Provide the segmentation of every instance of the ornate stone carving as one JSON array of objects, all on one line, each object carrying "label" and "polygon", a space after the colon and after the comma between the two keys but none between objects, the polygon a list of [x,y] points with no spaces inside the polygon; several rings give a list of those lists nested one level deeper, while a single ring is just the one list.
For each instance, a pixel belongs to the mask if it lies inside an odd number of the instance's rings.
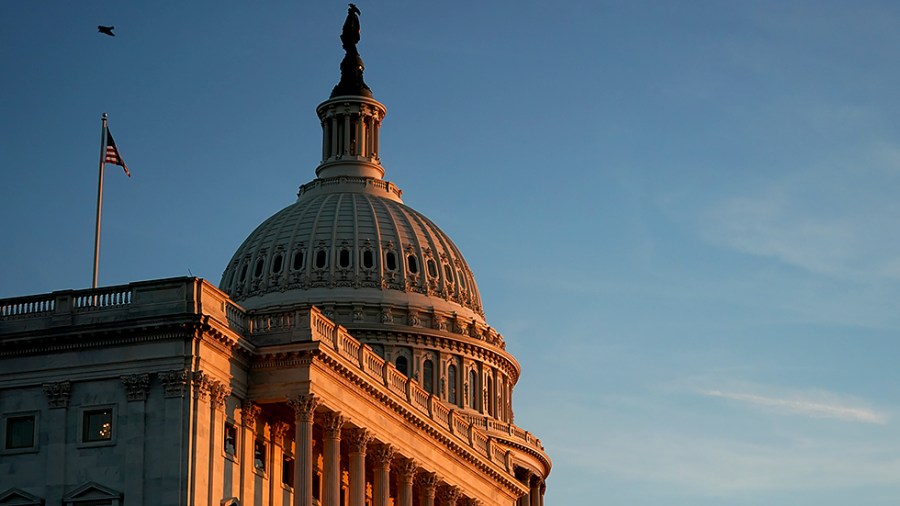
[{"label": "ornate stone carving", "polygon": [[272,442],[280,446],[283,444],[284,438],[290,428],[289,424],[281,420],[277,420],[272,423],[269,428],[270,432],[270,437]]},{"label": "ornate stone carving", "polygon": [[359,453],[365,455],[368,442],[372,439],[372,435],[367,429],[361,428],[351,428],[346,431],[346,439],[351,452]]},{"label": "ornate stone carving", "polygon": [[438,491],[438,497],[439,497],[441,506],[455,506],[460,496],[460,490],[457,486],[447,485],[442,485]]},{"label": "ornate stone carving", "polygon": [[44,393],[48,399],[48,403],[51,408],[64,408],[68,406],[69,396],[71,388],[71,383],[68,381],[61,381],[63,382],[47,383],[42,385]]},{"label": "ornate stone carving", "polygon": [[195,399],[206,400],[209,392],[209,378],[203,371],[194,371],[191,376],[193,391],[193,395]]},{"label": "ornate stone carving", "polygon": [[325,437],[327,439],[341,439],[341,429],[345,420],[339,412],[327,412],[322,417],[322,421]]},{"label": "ornate stone carving", "polygon": [[409,309],[408,314],[408,325],[410,326],[417,327],[421,325],[421,322],[418,311],[414,309]]},{"label": "ornate stone carving", "polygon": [[417,480],[418,484],[423,490],[426,494],[432,497],[434,496],[436,487],[439,481],[436,473],[430,472],[424,472],[417,475]]},{"label": "ornate stone carving", "polygon": [[141,401],[146,400],[149,389],[149,374],[144,373],[142,374],[121,375],[121,380],[125,388],[128,401]]},{"label": "ornate stone carving", "polygon": [[174,370],[159,372],[158,376],[164,387],[164,396],[168,398],[183,397],[190,377],[190,371],[186,369],[178,369]]},{"label": "ornate stone carving", "polygon": [[314,418],[315,409],[318,403],[318,398],[313,394],[306,394],[302,395],[299,395],[293,399],[288,400],[288,403],[294,410],[297,422],[304,423],[312,422]]},{"label": "ornate stone carving", "polygon": [[261,408],[248,400],[245,400],[242,405],[241,421],[244,426],[250,430],[254,430],[256,427],[257,419],[261,412]]},{"label": "ornate stone carving", "polygon": [[372,457],[376,464],[376,466],[382,466],[389,469],[394,455],[394,447],[389,444],[378,444],[373,450]]},{"label": "ornate stone carving", "polygon": [[416,471],[418,467],[418,464],[414,459],[401,457],[395,460],[393,464],[393,468],[401,482],[412,483],[415,476]]},{"label": "ornate stone carving", "polygon": [[393,316],[391,310],[388,308],[383,308],[381,314],[381,323],[385,324],[389,324],[393,323]]},{"label": "ornate stone carving", "polygon": [[231,390],[221,382],[216,380],[209,380],[208,385],[211,406],[216,409],[223,408],[225,399],[231,394]]},{"label": "ornate stone carving", "polygon": [[482,504],[479,500],[472,498],[465,497],[458,500],[457,504],[460,506],[479,506]]}]

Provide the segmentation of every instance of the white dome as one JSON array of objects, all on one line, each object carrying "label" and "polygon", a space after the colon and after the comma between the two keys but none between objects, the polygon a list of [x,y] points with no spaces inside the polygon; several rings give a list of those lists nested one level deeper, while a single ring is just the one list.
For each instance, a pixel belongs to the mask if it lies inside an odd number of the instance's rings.
[{"label": "white dome", "polygon": [[256,228],[237,250],[222,276],[221,288],[246,308],[255,309],[298,304],[324,305],[331,304],[382,304],[428,312],[436,311],[485,324],[482,304],[473,275],[460,252],[446,234],[427,218],[399,201],[399,191],[389,183],[369,178],[340,177],[315,180],[302,188],[298,201],[277,213]]}]

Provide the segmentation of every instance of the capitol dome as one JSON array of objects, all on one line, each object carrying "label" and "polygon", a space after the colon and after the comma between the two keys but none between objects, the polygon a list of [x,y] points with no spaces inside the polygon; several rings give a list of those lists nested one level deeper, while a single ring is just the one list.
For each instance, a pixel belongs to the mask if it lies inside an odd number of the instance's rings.
[{"label": "capitol dome", "polygon": [[331,97],[316,108],[323,131],[322,159],[315,172],[317,177],[299,188],[298,200],[259,225],[238,248],[225,270],[219,286],[247,310],[261,312],[316,306],[334,321],[349,328],[372,330],[405,327],[432,335],[453,334],[503,347],[502,338],[486,324],[481,299],[473,274],[453,241],[424,215],[403,204],[399,187],[385,180],[379,156],[379,130],[387,109],[374,99],[362,79],[362,66],[341,64],[342,76]]}]

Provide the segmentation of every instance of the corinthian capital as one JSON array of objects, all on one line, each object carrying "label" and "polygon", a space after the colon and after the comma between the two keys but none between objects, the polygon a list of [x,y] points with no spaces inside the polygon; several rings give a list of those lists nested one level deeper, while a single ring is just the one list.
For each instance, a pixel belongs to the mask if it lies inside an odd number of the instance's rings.
[{"label": "corinthian capital", "polygon": [[68,381],[64,381],[60,382],[43,384],[43,391],[47,398],[49,406],[52,408],[64,408],[68,406],[69,396],[71,387],[71,383]]},{"label": "corinthian capital", "polygon": [[294,409],[296,421],[301,423],[305,422],[308,423],[313,421],[316,407],[318,404],[318,398],[313,394],[305,394],[297,396],[293,399],[288,400],[288,404]]},{"label": "corinthian capital", "polygon": [[322,416],[322,422],[326,439],[341,439],[341,431],[344,421],[342,415],[338,412],[328,412]]},{"label": "corinthian capital", "polygon": [[365,455],[368,442],[371,440],[372,436],[368,430],[363,428],[353,428],[347,430],[346,438],[351,452],[359,453]]}]

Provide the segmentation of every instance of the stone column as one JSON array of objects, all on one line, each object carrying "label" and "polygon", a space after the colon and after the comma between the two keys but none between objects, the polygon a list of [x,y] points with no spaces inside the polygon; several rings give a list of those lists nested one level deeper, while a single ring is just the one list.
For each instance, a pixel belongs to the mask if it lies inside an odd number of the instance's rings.
[{"label": "stone column", "polygon": [[344,420],[339,412],[330,412],[323,415],[324,437],[324,460],[323,479],[324,483],[323,498],[323,506],[339,506],[341,481],[340,460],[340,452],[341,430]]},{"label": "stone column", "polygon": [[[190,469],[189,464],[190,453],[188,444],[191,439],[183,432],[180,437],[172,438],[177,440],[179,460],[179,472],[175,473],[163,466],[151,466],[149,479],[158,484],[156,492],[161,504],[184,504],[187,500]],[[189,420],[189,405],[185,397],[191,377],[191,371],[186,368],[158,372],[158,377],[164,388],[164,403],[162,424],[167,427],[182,427],[186,420]],[[156,450],[151,447],[150,451],[153,455]],[[46,503],[51,504],[49,496]]]},{"label": "stone column", "polygon": [[254,453],[256,438],[256,429],[257,419],[262,409],[248,400],[245,400],[242,407],[241,414],[241,473],[241,482],[240,499],[243,504],[250,504],[256,495],[255,490],[256,478]]},{"label": "stone column", "polygon": [[366,484],[365,460],[366,454],[366,447],[371,438],[371,434],[365,428],[348,429],[349,462],[350,474],[349,478],[350,494],[350,506],[365,506]]},{"label": "stone column", "polygon": [[540,506],[541,500],[541,494],[540,490],[541,486],[541,479],[537,476],[533,476],[531,480],[530,497],[530,506]]},{"label": "stone column", "polygon": [[270,442],[269,487],[269,496],[273,504],[277,504],[282,502],[281,498],[284,458],[284,437],[289,429],[289,425],[282,421],[275,421],[269,426],[271,443]]},{"label": "stone column", "polygon": [[419,481],[421,505],[424,506],[434,506],[436,488],[438,481],[437,474],[427,472],[419,475]]},{"label": "stone column", "polygon": [[312,437],[315,408],[318,403],[317,397],[313,394],[304,394],[288,401],[289,405],[295,410],[295,455],[293,484],[294,482],[294,506],[312,506],[313,502],[312,493],[312,484],[313,462],[312,454],[313,444]]},{"label": "stone column", "polygon": [[374,487],[373,491],[374,501],[374,506],[390,506],[390,486],[389,477],[391,460],[393,459],[394,450],[392,446],[388,444],[381,444],[374,449],[373,458],[375,462],[374,469]]},{"label": "stone column", "polygon": [[224,440],[225,400],[230,394],[230,390],[225,385],[218,381],[211,380],[209,386],[210,406],[211,410],[210,417],[210,434],[209,449],[210,461],[208,466],[210,477],[208,499],[210,504],[219,501],[225,491],[224,478]]},{"label": "stone column", "polygon": [[128,401],[127,423],[123,428],[120,440],[127,444],[127,450],[124,467],[126,484],[124,492],[130,497],[134,497],[139,503],[144,503],[144,460],[146,435],[145,430],[145,403],[149,389],[149,375],[145,373],[120,376],[125,388]]},{"label": "stone column", "polygon": [[456,506],[458,500],[460,496],[460,490],[457,486],[445,485],[440,488],[438,493],[440,501],[440,506]]},{"label": "stone column", "polygon": [[546,489],[546,482],[542,481],[540,489],[540,506],[544,506],[544,496]]},{"label": "stone column", "polygon": [[210,446],[209,442],[211,425],[210,421],[211,409],[209,403],[209,396],[210,378],[202,371],[193,371],[191,375],[193,411],[187,415],[191,418],[190,447],[191,454],[190,494],[195,504],[201,504],[209,500],[209,478]]},{"label": "stone column", "polygon": [[[47,488],[46,498],[47,504],[61,504],[65,492],[66,476],[65,466],[66,458],[66,443],[67,409],[71,385],[69,381],[55,382],[42,384],[43,391],[47,398],[49,409],[47,419],[47,427],[59,428],[48,432],[46,480]],[[38,426],[35,433],[39,433]]]},{"label": "stone column", "polygon": [[395,462],[394,467],[398,477],[398,506],[413,506],[413,501],[412,488],[417,464],[413,459],[407,458],[400,458]]}]

